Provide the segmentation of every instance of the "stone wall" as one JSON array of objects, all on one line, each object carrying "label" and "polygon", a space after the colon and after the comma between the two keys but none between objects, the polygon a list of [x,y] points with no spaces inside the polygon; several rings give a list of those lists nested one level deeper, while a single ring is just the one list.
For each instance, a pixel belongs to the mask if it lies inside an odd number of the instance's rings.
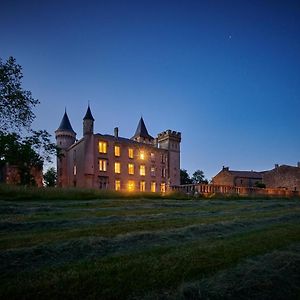
[{"label": "stone wall", "polygon": [[266,186],[268,188],[284,188],[293,191],[295,190],[300,191],[300,167],[296,167],[284,165],[276,167],[274,169],[269,171],[263,172],[263,182]]}]

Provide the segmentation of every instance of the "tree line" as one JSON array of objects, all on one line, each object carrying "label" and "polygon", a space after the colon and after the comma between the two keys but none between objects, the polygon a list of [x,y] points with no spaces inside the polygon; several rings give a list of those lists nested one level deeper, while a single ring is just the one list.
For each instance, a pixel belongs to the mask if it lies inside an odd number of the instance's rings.
[{"label": "tree line", "polygon": [[208,180],[206,179],[203,171],[199,169],[194,172],[190,178],[190,176],[187,171],[188,170],[182,169],[180,171],[180,184],[197,184],[201,183],[204,184],[208,184]]}]

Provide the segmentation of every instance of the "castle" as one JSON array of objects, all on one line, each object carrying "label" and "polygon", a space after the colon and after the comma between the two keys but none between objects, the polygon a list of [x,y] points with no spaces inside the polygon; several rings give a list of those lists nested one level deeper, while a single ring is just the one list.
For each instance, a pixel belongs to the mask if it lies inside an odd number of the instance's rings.
[{"label": "castle", "polygon": [[180,185],[180,151],[181,133],[176,131],[168,130],[158,134],[154,139],[148,132],[142,117],[139,122],[135,133],[131,139],[120,137],[118,132],[118,128],[114,128],[114,135],[94,133],[94,119],[89,105],[87,111],[83,119],[83,137],[77,140],[66,111],[65,112],[59,127],[55,132],[57,145],[61,150],[61,154],[57,160],[57,173],[58,177],[57,184],[60,187],[69,187],[92,188],[107,190],[153,192],[165,192],[169,187],[173,186]]}]

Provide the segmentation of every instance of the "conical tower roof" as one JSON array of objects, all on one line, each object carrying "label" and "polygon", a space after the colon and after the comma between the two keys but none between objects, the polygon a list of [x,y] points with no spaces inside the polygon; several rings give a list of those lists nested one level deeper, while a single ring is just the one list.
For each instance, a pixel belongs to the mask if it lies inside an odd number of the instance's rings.
[{"label": "conical tower roof", "polygon": [[57,130],[58,131],[69,131],[73,133],[75,133],[72,127],[66,111],[65,112],[59,127]]},{"label": "conical tower roof", "polygon": [[88,104],[88,108],[86,113],[83,119],[84,120],[90,120],[94,121],[94,119],[91,112],[90,107]]},{"label": "conical tower roof", "polygon": [[153,138],[151,135],[150,136],[145,125],[143,118],[141,117],[139,122],[135,133],[133,137],[131,138],[134,139],[138,137],[141,137],[150,139],[154,139]]}]

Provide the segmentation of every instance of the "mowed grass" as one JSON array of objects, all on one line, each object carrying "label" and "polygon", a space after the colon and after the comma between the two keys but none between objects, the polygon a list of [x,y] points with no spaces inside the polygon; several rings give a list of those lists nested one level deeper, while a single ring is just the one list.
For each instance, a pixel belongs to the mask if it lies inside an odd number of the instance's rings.
[{"label": "mowed grass", "polygon": [[165,299],[300,299],[300,200],[277,199],[243,200],[170,200],[165,198],[157,199],[116,199],[76,200],[0,200],[0,299]]}]

